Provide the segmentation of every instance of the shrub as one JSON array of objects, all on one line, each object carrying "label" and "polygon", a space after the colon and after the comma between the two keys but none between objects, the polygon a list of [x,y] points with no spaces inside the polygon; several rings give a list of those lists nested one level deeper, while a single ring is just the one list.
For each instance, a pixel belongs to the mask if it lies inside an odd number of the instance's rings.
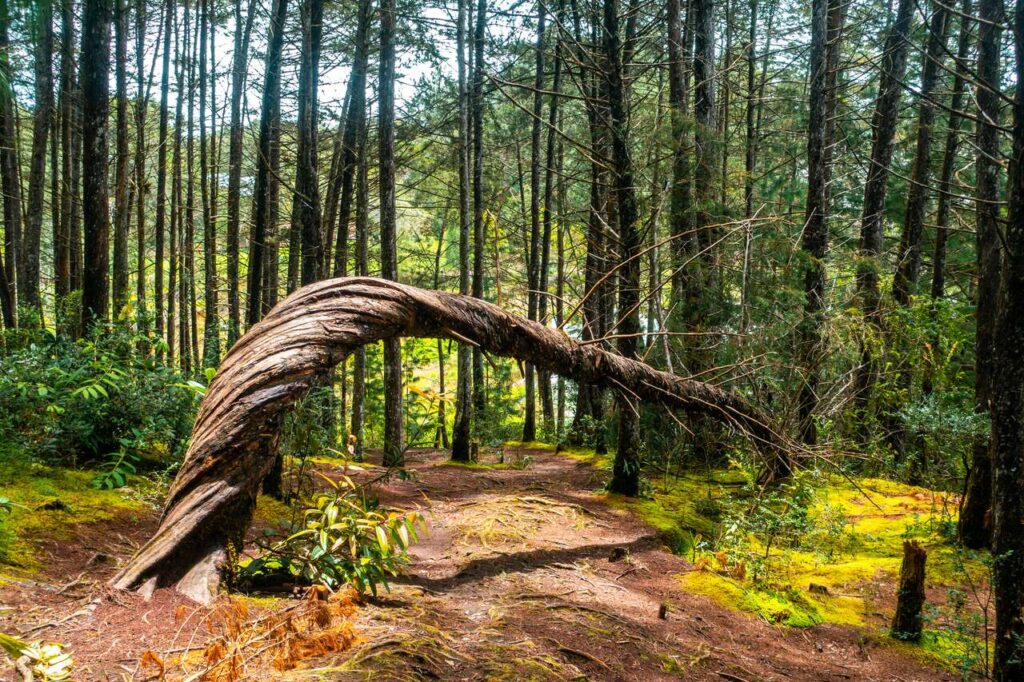
[{"label": "shrub", "polygon": [[19,347],[0,357],[0,440],[10,454],[53,465],[72,465],[99,460],[124,451],[126,441],[131,445],[130,452],[167,464],[180,455],[192,425],[197,402],[194,394],[177,386],[185,379],[159,359],[160,345],[122,325],[87,339],[74,340],[40,330],[25,338]]},{"label": "shrub", "polygon": [[408,560],[408,547],[418,539],[416,526],[422,523],[422,517],[416,512],[385,512],[359,494],[357,486],[346,476],[337,481],[324,477],[330,485],[329,490],[317,496],[313,506],[303,512],[303,526],[285,539],[269,547],[267,553],[242,567],[237,576],[242,586],[274,581],[274,577],[294,579],[311,584],[321,584],[332,590],[349,583],[360,593],[370,592],[376,596],[378,584],[388,588],[387,577],[396,575]]}]

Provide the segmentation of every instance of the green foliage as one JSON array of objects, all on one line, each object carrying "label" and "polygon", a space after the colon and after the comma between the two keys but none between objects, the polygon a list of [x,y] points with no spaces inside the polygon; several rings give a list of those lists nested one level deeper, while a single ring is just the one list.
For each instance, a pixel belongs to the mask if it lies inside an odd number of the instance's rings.
[{"label": "green foliage", "polygon": [[133,457],[139,455],[169,463],[180,455],[191,427],[197,401],[192,393],[177,387],[186,380],[159,359],[159,347],[148,338],[122,326],[115,326],[111,331],[78,341],[44,331],[20,332],[22,343],[0,356],[0,445],[10,456],[60,465],[74,465],[96,459],[119,460],[118,469],[125,472],[124,462],[134,465]]},{"label": "green foliage", "polygon": [[347,583],[363,594],[368,591],[376,596],[378,584],[387,588],[388,576],[395,576],[408,560],[408,548],[418,539],[417,526],[423,524],[419,513],[385,512],[359,494],[359,488],[346,476],[337,481],[324,477],[330,486],[328,491],[317,496],[313,506],[304,510],[302,528],[268,548],[268,553],[242,566],[237,576],[241,584],[257,584],[271,575],[284,575],[313,584],[321,584],[333,590]]}]

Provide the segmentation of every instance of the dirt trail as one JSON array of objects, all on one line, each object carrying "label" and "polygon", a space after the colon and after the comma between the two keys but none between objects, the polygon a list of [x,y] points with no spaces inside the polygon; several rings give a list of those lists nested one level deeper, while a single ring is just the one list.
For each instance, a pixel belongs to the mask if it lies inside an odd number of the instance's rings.
[{"label": "dirt trail", "polygon": [[337,665],[293,676],[300,679],[345,679],[347,671],[373,673],[375,679],[451,679],[732,680],[953,680],[956,676],[930,667],[856,629],[825,625],[803,630],[786,629],[723,609],[705,598],[683,592],[676,578],[693,566],[663,548],[651,529],[626,512],[610,508],[595,492],[601,480],[591,467],[546,451],[519,452],[506,448],[506,459],[532,458],[526,470],[477,469],[448,465],[442,451],[417,451],[407,454],[411,480],[392,480],[379,489],[383,503],[403,507],[422,506],[431,534],[412,550],[413,564],[384,601],[359,610],[357,629],[367,641]]},{"label": "dirt trail", "polygon": [[[753,682],[760,680],[956,680],[859,629],[826,625],[803,630],[782,628],[721,608],[708,599],[683,592],[677,578],[693,566],[664,549],[651,530],[630,513],[612,508],[596,493],[602,477],[589,466],[552,452],[505,449],[508,461],[530,460],[524,469],[468,468],[446,464],[447,453],[431,450],[408,452],[408,479],[393,478],[376,488],[384,505],[423,510],[430,532],[413,549],[411,566],[387,593],[358,607],[353,620],[360,642],[346,653],[303,661],[303,670],[252,672],[246,679],[341,680],[357,679],[392,680],[652,680],[673,679]],[[157,513],[124,515],[103,523],[69,525],[64,538],[36,543],[45,560],[36,576],[0,581],[0,631],[64,643],[76,658],[75,680],[153,679],[140,674],[139,659],[150,649],[168,661],[188,648],[200,656],[209,635],[208,611],[169,590],[159,590],[150,601],[104,588],[115,569],[155,527]],[[254,615],[290,607],[291,598],[248,601]],[[346,472],[363,481],[378,475],[375,467]],[[321,473],[336,476],[347,470],[321,464]],[[181,678],[168,669],[168,680]]]}]

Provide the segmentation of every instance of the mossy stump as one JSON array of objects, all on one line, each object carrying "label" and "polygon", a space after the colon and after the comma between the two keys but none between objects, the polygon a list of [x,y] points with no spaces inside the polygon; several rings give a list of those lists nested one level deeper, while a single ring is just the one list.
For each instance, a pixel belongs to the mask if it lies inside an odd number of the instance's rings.
[{"label": "mossy stump", "polygon": [[904,553],[901,567],[896,609],[892,624],[891,637],[906,641],[919,641],[922,633],[922,610],[925,598],[925,571],[927,551],[915,541],[904,540]]}]

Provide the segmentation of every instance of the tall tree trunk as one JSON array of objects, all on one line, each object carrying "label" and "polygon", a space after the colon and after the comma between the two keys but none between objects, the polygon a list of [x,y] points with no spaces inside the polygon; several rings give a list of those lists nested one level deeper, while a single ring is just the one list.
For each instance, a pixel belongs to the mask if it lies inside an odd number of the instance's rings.
[{"label": "tall tree trunk", "polygon": [[129,158],[128,132],[129,122],[127,89],[128,35],[128,11],[126,0],[112,0],[114,5],[115,63],[116,95],[116,147],[114,215],[113,272],[112,290],[113,310],[115,318],[127,304],[130,294],[128,268],[128,236],[131,211],[128,188]]},{"label": "tall tree trunk", "polygon": [[[31,310],[42,324],[42,313],[40,290],[40,258],[42,219],[44,206],[46,155],[49,131],[52,122],[53,94],[52,67],[53,43],[52,18],[53,0],[39,0],[35,5],[31,22],[34,43],[35,107],[33,115],[32,140],[27,201],[27,214],[18,262],[19,271],[17,276],[19,305]],[[90,70],[83,61],[83,75]],[[83,41],[85,23],[83,17]],[[109,59],[109,44],[106,52]],[[87,1],[86,12],[90,5]]]},{"label": "tall tree trunk", "polygon": [[[483,145],[484,126],[483,121],[484,99],[483,85],[485,65],[485,47],[487,0],[478,0],[475,16],[475,28],[473,42],[473,72],[470,100],[470,125],[472,140],[473,234],[472,296],[482,299],[484,295],[484,261],[485,237],[483,171],[484,166]],[[478,423],[486,407],[484,367],[483,353],[474,346],[472,359],[473,387],[473,419]],[[494,245],[497,251],[497,240]]]},{"label": "tall tree trunk", "polygon": [[[604,53],[607,69],[614,191],[617,209],[622,262],[618,274],[618,302],[617,349],[624,358],[636,359],[640,328],[640,258],[641,241],[637,225],[637,211],[632,161],[629,146],[629,106],[624,76],[623,52],[620,40],[617,0],[605,0],[603,14]],[[618,409],[618,442],[609,489],[613,492],[630,496],[638,496],[640,488],[639,408],[625,391],[617,393]]]},{"label": "tall tree trunk", "polygon": [[[936,233],[932,266],[931,297],[935,300],[942,298],[945,293],[945,270],[946,252],[951,205],[953,201],[952,181],[956,163],[963,117],[961,112],[963,104],[967,74],[967,62],[970,50],[972,5],[972,0],[963,0],[959,17],[960,25],[953,86],[950,102],[945,146],[940,174],[938,202],[936,212]],[[931,392],[926,383],[925,392]]]},{"label": "tall tree trunk", "polygon": [[[161,92],[158,149],[156,211],[154,230],[155,251],[154,256],[154,302],[156,335],[159,339],[164,336],[165,330],[164,276],[165,244],[165,224],[167,209],[167,172],[169,113],[169,86],[171,67],[172,34],[175,0],[166,0],[163,35],[163,49],[161,79]],[[170,327],[169,315],[165,326]]]},{"label": "tall tree trunk", "polygon": [[[809,109],[807,151],[808,165],[807,169],[808,183],[806,207],[801,246],[806,258],[804,277],[805,302],[803,319],[801,323],[799,352],[806,375],[801,387],[798,406],[799,432],[802,442],[813,445],[817,442],[817,429],[813,418],[818,400],[819,367],[821,338],[821,328],[824,322],[826,276],[825,259],[827,255],[829,234],[828,215],[830,211],[826,181],[827,149],[833,142],[826,137],[826,120],[835,113],[830,111],[827,89],[829,0],[813,0],[811,19],[811,42],[809,72]],[[751,117],[748,111],[748,126]]]},{"label": "tall tree trunk", "polygon": [[[690,331],[698,331],[701,326],[706,325],[717,311],[717,247],[715,243],[719,229],[715,227],[718,212],[715,193],[720,151],[716,120],[714,85],[715,74],[714,35],[714,0],[692,0],[694,43],[693,65],[695,133],[694,141],[696,152],[693,190],[695,207],[694,228],[700,252],[691,265],[695,268],[702,301],[697,309],[705,312]],[[690,369],[694,371],[706,369],[710,362],[708,358],[693,356]]]},{"label": "tall tree trunk", "polygon": [[144,81],[144,62],[147,21],[145,0],[136,0],[135,23],[136,37],[135,50],[136,72],[135,137],[134,170],[136,221],[136,249],[137,253],[136,280],[136,304],[138,309],[141,331],[146,330],[142,325],[146,311],[146,253],[147,249],[146,226],[146,148],[146,121],[148,106],[148,93]]},{"label": "tall tree trunk", "polygon": [[[395,27],[396,13],[395,0],[382,0],[380,6],[380,36],[378,133],[379,141],[379,170],[378,174],[381,240],[381,274],[384,279],[398,281],[398,275],[394,142],[395,138],[394,82],[395,78]],[[384,343],[384,462],[386,466],[404,466],[402,384],[402,360],[401,345],[399,339],[386,339]]]},{"label": "tall tree trunk", "polygon": [[[204,284],[204,307],[205,315],[203,341],[202,364],[204,368],[216,367],[219,361],[219,321],[216,264],[216,229],[213,204],[212,185],[207,184],[213,157],[207,143],[208,134],[206,117],[208,93],[208,63],[207,40],[213,24],[210,4],[212,0],[200,0],[199,61],[199,108],[200,188],[203,228]],[[211,120],[211,125],[215,125],[215,120]]]},{"label": "tall tree trunk", "polygon": [[[998,128],[1000,104],[998,91],[1000,80],[1000,54],[1004,6],[1002,0],[978,0],[978,25],[977,90],[978,116],[975,133],[976,159],[975,165],[976,185],[976,250],[978,281],[976,289],[975,394],[975,411],[981,415],[988,414],[992,400],[997,397],[993,390],[994,376],[1010,370],[996,364],[993,344],[1001,262],[999,227],[999,168],[1000,149]],[[972,461],[966,494],[962,504],[959,525],[960,540],[969,548],[978,549],[989,545],[992,538],[991,522],[993,473],[991,454],[988,439],[977,435],[973,443]]]},{"label": "tall tree trunk", "polygon": [[242,106],[246,79],[246,69],[256,0],[249,0],[247,12],[243,21],[242,0],[235,0],[234,7],[235,32],[234,37],[234,52],[232,58],[232,86],[229,143],[227,211],[227,250],[226,254],[228,314],[227,345],[232,346],[239,337],[241,326],[239,291],[240,216],[241,177],[243,146]]},{"label": "tall tree trunk", "polygon": [[872,119],[872,145],[864,191],[857,277],[857,287],[866,326],[860,349],[860,365],[856,368],[855,385],[855,397],[861,438],[867,440],[869,419],[868,408],[876,379],[877,370],[874,345],[882,334],[879,279],[884,248],[885,200],[892,158],[910,34],[913,16],[911,0],[899,0],[896,19],[889,31],[882,58],[879,87]]},{"label": "tall tree trunk", "polygon": [[[471,210],[470,166],[469,95],[466,64],[466,42],[468,15],[467,6],[470,0],[459,0],[458,6],[456,40],[458,75],[458,113],[459,123],[456,150],[458,161],[459,199],[459,293],[464,296],[470,294],[470,228],[472,220]],[[471,460],[472,400],[472,347],[460,342],[457,351],[457,381],[451,457],[455,461],[467,462]],[[440,363],[441,348],[439,344],[438,349]],[[439,282],[435,278],[435,290]]]},{"label": "tall tree trunk", "polygon": [[[369,209],[368,164],[367,154],[368,148],[366,126],[363,126],[357,141],[358,148],[356,176],[355,247],[355,271],[358,276],[365,277],[369,274],[368,261],[368,231]],[[353,366],[352,411],[351,416],[351,436],[354,440],[354,458],[361,462],[364,449],[365,400],[366,388],[366,356],[365,345],[355,351]],[[368,0],[364,1],[369,8]]]},{"label": "tall tree trunk", "polygon": [[[537,37],[535,47],[535,62],[533,100],[531,125],[530,190],[530,222],[528,260],[528,319],[537,321],[541,238],[541,160],[542,156],[541,139],[545,59],[544,54],[545,47],[546,9],[542,2],[537,3]],[[535,441],[537,437],[536,422],[536,371],[530,363],[525,368],[525,409],[522,438],[523,442]]]},{"label": "tall tree trunk", "polygon": [[288,0],[275,0],[269,31],[265,68],[257,158],[257,170],[253,196],[253,219],[250,236],[248,280],[247,325],[252,326],[262,317],[265,291],[264,270],[266,266],[266,242],[270,231],[275,229],[276,213],[271,213],[271,192],[273,183],[271,163],[275,130],[280,124],[276,119],[279,105],[281,77],[281,55],[283,44],[283,32]]},{"label": "tall tree trunk", "polygon": [[18,255],[21,242],[22,222],[20,169],[17,151],[16,111],[13,89],[9,87],[13,74],[10,61],[10,43],[9,39],[10,5],[5,2],[0,4],[0,76],[4,84],[0,87],[0,187],[3,193],[4,227],[4,257],[5,275],[3,287],[10,299],[10,310],[5,313],[5,324],[9,327],[16,325],[18,300],[17,293]]},{"label": "tall tree trunk", "polygon": [[109,296],[109,253],[110,225],[107,194],[109,87],[110,41],[112,14],[112,0],[86,0],[84,4],[80,75],[82,94],[83,128],[83,212],[85,241],[82,305],[82,328],[87,331],[92,323],[103,323],[108,319]]},{"label": "tall tree trunk", "polygon": [[[1015,80],[1017,84],[1013,109],[1012,151],[1010,155],[1008,193],[1009,203],[1004,244],[1006,250],[993,343],[998,371],[993,375],[992,398],[992,447],[993,495],[992,574],[995,599],[995,646],[994,667],[995,679],[1001,682],[1024,679],[1024,470],[1020,464],[1024,459],[1024,332],[1024,90],[1020,85],[1024,80],[1024,7],[1018,2],[1013,15],[1013,31],[1016,60]],[[1002,13],[991,16],[984,8],[986,0],[981,5],[981,20],[1002,20]],[[987,67],[982,66],[978,74],[994,86],[999,80],[988,80]],[[986,47],[981,56],[989,57]]]},{"label": "tall tree trunk", "polygon": [[[902,308],[909,308],[916,292],[921,262],[921,249],[931,174],[931,151],[936,107],[934,101],[940,67],[945,51],[949,11],[942,1],[932,2],[933,9],[926,52],[922,55],[921,84],[919,99],[915,162],[909,182],[907,202],[893,285],[893,297]],[[904,362],[898,373],[896,403],[886,405],[883,418],[887,426],[887,439],[894,452],[902,455],[906,449],[906,428],[898,408],[909,401],[912,384],[911,368]],[[911,475],[916,483],[924,464],[922,448]],[[897,337],[893,343],[902,343]]]},{"label": "tall tree trunk", "polygon": [[[549,323],[548,298],[551,242],[553,227],[553,205],[555,186],[555,164],[558,120],[562,65],[562,42],[561,33],[564,22],[564,0],[558,0],[556,18],[556,35],[553,59],[554,63],[549,107],[545,159],[544,187],[542,212],[543,228],[541,239],[542,244],[538,283],[538,320],[545,324]],[[552,429],[555,417],[550,373],[540,371],[537,378],[543,421],[548,433],[557,433],[557,429]]]},{"label": "tall tree trunk", "polygon": [[358,155],[362,145],[367,118],[366,107],[366,79],[367,75],[369,30],[372,17],[372,5],[370,0],[360,0],[355,52],[350,80],[350,91],[342,141],[343,153],[341,164],[340,195],[338,207],[338,232],[333,273],[335,277],[347,274],[349,226],[353,212],[353,200],[359,161]]},{"label": "tall tree trunk", "polygon": [[305,285],[317,280],[322,269],[323,249],[320,215],[317,132],[318,124],[318,85],[322,30],[323,0],[305,0],[302,9],[302,55],[299,78],[298,144],[295,192],[293,196],[292,224],[298,225],[301,236],[301,284]]}]

